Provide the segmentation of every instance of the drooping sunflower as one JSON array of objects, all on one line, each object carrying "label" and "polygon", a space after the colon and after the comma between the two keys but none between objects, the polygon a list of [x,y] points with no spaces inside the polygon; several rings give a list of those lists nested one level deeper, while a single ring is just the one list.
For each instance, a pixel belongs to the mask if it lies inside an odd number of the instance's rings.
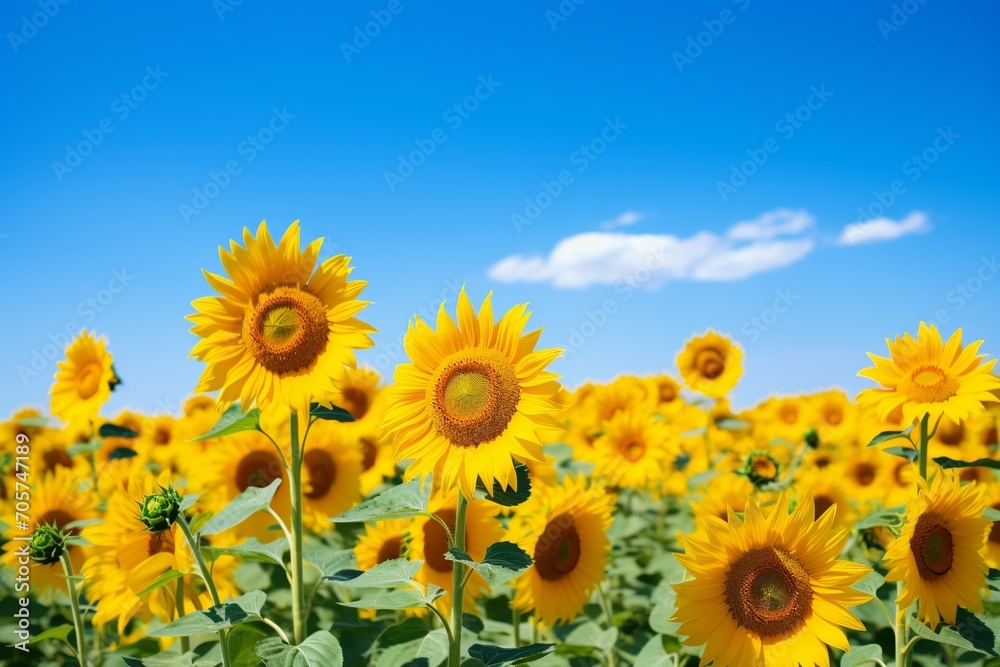
[{"label": "drooping sunflower", "polygon": [[708,329],[704,334],[696,335],[687,341],[677,356],[676,364],[687,385],[693,390],[711,397],[723,397],[734,388],[742,373],[742,348],[730,338]]},{"label": "drooping sunflower", "polygon": [[982,516],[985,506],[981,488],[975,483],[962,486],[956,476],[939,469],[930,484],[918,479],[921,491],[907,506],[905,523],[898,538],[891,543],[883,558],[889,569],[886,581],[903,581],[903,588],[895,602],[904,608],[919,601],[919,618],[934,628],[941,620],[954,625],[958,606],[974,612],[983,612],[981,592],[986,586],[987,565],[985,559],[992,522]]},{"label": "drooping sunflower", "polygon": [[368,303],[357,299],[366,283],[347,280],[352,270],[349,257],[340,254],[317,264],[322,238],[301,249],[298,221],[292,223],[276,246],[263,221],[254,236],[247,227],[243,233],[243,247],[233,240],[229,251],[220,247],[220,258],[229,278],[205,271],[208,282],[222,295],[194,300],[195,313],[187,316],[194,324],[191,331],[201,338],[190,354],[207,363],[196,392],[219,391],[219,404],[224,409],[238,400],[245,411],[257,405],[266,411],[293,411],[305,422],[311,401],[327,403],[336,390],[334,381],[346,367],[355,365],[355,350],[370,347],[372,327],[355,317]]},{"label": "drooping sunflower", "polygon": [[750,497],[742,520],[731,510],[727,522],[710,515],[697,517],[701,536],[681,537],[686,552],[675,556],[692,578],[672,586],[677,593],[676,610],[672,620],[680,623],[679,634],[686,636],[682,643],[695,646],[704,645],[702,664],[731,665],[829,665],[828,645],[847,651],[851,649],[842,627],[863,631],[864,625],[846,609],[865,602],[872,596],[850,588],[872,570],[858,563],[837,560],[850,531],[832,530],[835,509],[816,519],[812,498],[806,494],[791,515],[786,512],[787,496],[783,496],[769,513],[762,512],[755,499]]},{"label": "drooping sunflower", "polygon": [[604,434],[594,442],[595,476],[603,479],[609,486],[642,490],[652,490],[657,488],[665,478],[670,462],[679,451],[672,433],[660,420],[653,419],[651,413],[640,409],[631,409],[617,413],[605,425]]},{"label": "drooping sunflower", "polygon": [[529,316],[525,305],[516,305],[495,323],[490,294],[486,297],[477,316],[464,288],[457,299],[457,326],[441,304],[435,331],[418,317],[411,324],[403,342],[411,362],[397,366],[383,428],[394,436],[395,458],[397,462],[413,459],[405,471],[406,480],[432,472],[445,490],[459,486],[466,497],[471,499],[478,478],[490,489],[496,481],[506,487],[516,485],[514,458],[544,461],[541,445],[548,432],[561,430],[562,424],[552,416],[560,409],[554,398],[559,389],[556,375],[544,369],[562,352],[556,349],[534,350],[542,331],[522,334]]},{"label": "drooping sunflower", "polygon": [[50,390],[52,414],[67,424],[84,423],[95,420],[102,405],[107,401],[114,386],[118,381],[114,372],[112,356],[107,350],[107,341],[104,336],[96,337],[94,333],[83,330],[66,348],[66,360],[58,362],[58,370],[55,375],[55,381]]},{"label": "drooping sunflower", "polygon": [[984,361],[984,355],[977,355],[981,340],[962,347],[962,330],[958,328],[945,343],[936,326],[920,322],[916,340],[907,333],[893,341],[886,339],[891,357],[887,358],[868,353],[875,366],[861,370],[858,375],[876,381],[881,387],[862,390],[856,398],[862,406],[872,405],[877,407],[879,417],[885,419],[893,409],[901,406],[905,422],[930,414],[931,421],[944,414],[956,422],[983,411],[985,402],[994,402],[998,399],[990,392],[1000,389],[1000,379],[990,373],[997,360]]},{"label": "drooping sunflower", "polygon": [[539,487],[525,503],[517,509],[511,524],[510,538],[532,557],[534,565],[514,581],[515,595],[511,605],[522,612],[532,610],[541,621],[549,625],[572,621],[582,610],[595,587],[602,581],[610,544],[606,532],[611,523],[615,500],[599,484],[588,484],[583,476],[567,476],[560,486]]}]

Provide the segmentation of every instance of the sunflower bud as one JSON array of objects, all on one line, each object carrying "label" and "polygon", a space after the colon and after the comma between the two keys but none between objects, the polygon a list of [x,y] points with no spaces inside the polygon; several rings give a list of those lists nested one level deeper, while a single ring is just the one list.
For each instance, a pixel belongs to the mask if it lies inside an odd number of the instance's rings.
[{"label": "sunflower bud", "polygon": [[750,453],[747,458],[744,468],[744,473],[752,484],[758,488],[777,481],[780,467],[775,458],[768,453],[758,450]]},{"label": "sunflower bud", "polygon": [[818,433],[815,428],[811,428],[806,431],[804,436],[805,442],[810,448],[815,449],[820,446],[820,439]]},{"label": "sunflower bud", "polygon": [[57,525],[41,525],[36,528],[29,542],[29,557],[40,565],[48,565],[58,562],[67,547],[66,542],[68,536]]},{"label": "sunflower bud", "polygon": [[170,528],[176,520],[180,511],[181,497],[171,485],[157,493],[147,495],[141,503],[137,503],[139,507],[139,518],[151,532],[161,532]]}]

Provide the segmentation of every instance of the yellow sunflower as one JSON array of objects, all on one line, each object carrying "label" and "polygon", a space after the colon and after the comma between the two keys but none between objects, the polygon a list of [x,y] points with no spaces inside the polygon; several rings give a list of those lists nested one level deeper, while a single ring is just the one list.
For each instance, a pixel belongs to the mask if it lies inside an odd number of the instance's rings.
[{"label": "yellow sunflower", "polygon": [[677,593],[675,622],[679,622],[684,645],[705,646],[701,664],[732,665],[829,665],[828,644],[847,652],[851,648],[841,627],[864,631],[864,625],[846,609],[870,600],[872,596],[850,588],[871,571],[867,566],[837,559],[850,531],[832,529],[835,511],[829,511],[816,520],[813,500],[806,494],[792,514],[777,509],[787,507],[787,496],[781,496],[775,509],[765,515],[752,497],[748,502],[743,520],[730,511],[727,522],[710,515],[697,518],[703,537],[683,537],[685,553],[675,556],[693,578],[672,586]]},{"label": "yellow sunflower", "polygon": [[595,466],[594,475],[602,479],[611,487],[645,490],[657,489],[663,480],[670,462],[679,452],[672,434],[662,421],[653,418],[649,412],[637,409],[617,412],[606,424],[604,434],[596,440],[594,456]]},{"label": "yellow sunflower", "polygon": [[405,545],[412,521],[405,519],[386,521],[365,525],[365,534],[360,536],[354,549],[355,556],[360,569],[365,571],[383,562],[400,558],[405,555]]},{"label": "yellow sunflower", "polygon": [[432,472],[445,490],[458,485],[467,498],[472,498],[478,478],[490,489],[496,481],[505,486],[515,486],[514,458],[544,461],[541,445],[548,431],[562,429],[562,424],[552,416],[560,407],[554,399],[559,387],[556,376],[544,368],[561,353],[556,349],[534,350],[542,331],[522,334],[529,316],[525,305],[515,306],[495,323],[489,294],[477,315],[464,289],[457,299],[457,326],[441,304],[435,331],[417,317],[411,324],[403,342],[411,362],[398,365],[383,426],[394,438],[396,462],[413,459],[405,472],[406,480]]},{"label": "yellow sunflower", "polygon": [[961,486],[957,477],[939,469],[930,485],[918,478],[921,491],[907,506],[905,523],[898,538],[894,540],[885,553],[884,560],[889,569],[886,581],[903,581],[903,588],[896,601],[903,609],[919,601],[919,618],[934,628],[941,620],[954,625],[958,606],[974,612],[983,612],[981,592],[986,586],[987,563],[985,559],[992,522],[982,516],[986,505],[980,487],[975,484]]},{"label": "yellow sunflower", "polygon": [[115,374],[111,355],[106,348],[107,341],[104,336],[96,337],[94,333],[83,330],[66,348],[66,361],[58,361],[58,370],[55,375],[55,381],[50,390],[52,414],[67,424],[76,422],[85,423],[95,420],[102,405],[107,401],[114,386],[118,381]]},{"label": "yellow sunflower", "polygon": [[328,519],[349,509],[361,500],[360,480],[362,465],[361,453],[351,432],[341,428],[339,423],[320,420],[311,427],[307,445],[303,458],[303,522],[306,527],[319,533],[329,528]]},{"label": "yellow sunflower", "polygon": [[376,371],[366,368],[346,368],[340,377],[335,381],[335,390],[330,399],[332,403],[348,411],[356,420],[353,424],[362,423],[368,421],[380,422],[382,413],[385,409],[379,405],[384,403],[384,392],[378,386],[380,378]]},{"label": "yellow sunflower", "polygon": [[708,330],[704,334],[696,335],[687,341],[677,356],[676,363],[687,385],[693,390],[711,397],[723,397],[736,386],[742,372],[742,347],[724,335]]},{"label": "yellow sunflower", "polygon": [[810,402],[802,397],[787,396],[778,398],[769,399],[763,406],[765,414],[764,418],[768,426],[771,436],[776,437],[795,444],[802,442],[806,432],[815,422],[813,407]]},{"label": "yellow sunflower", "polygon": [[611,523],[615,500],[597,484],[589,485],[583,476],[567,476],[559,486],[537,488],[527,502],[517,508],[511,527],[511,539],[533,558],[533,566],[514,581],[515,595],[510,605],[522,611],[533,610],[538,619],[549,625],[572,621],[582,610],[593,590],[603,580],[605,564],[611,546],[606,532]]},{"label": "yellow sunflower", "polygon": [[[1000,568],[1000,521],[993,521],[987,539],[987,545],[986,560],[989,567],[994,568]],[[988,486],[985,493],[984,504],[996,511],[1000,511],[1000,484],[995,483]]]},{"label": "yellow sunflower", "polygon": [[245,411],[257,405],[266,411],[294,411],[304,423],[312,401],[327,402],[336,391],[335,380],[346,366],[355,365],[355,349],[371,347],[373,328],[355,317],[368,303],[357,300],[366,282],[349,280],[350,258],[338,254],[316,265],[323,239],[318,239],[301,250],[298,221],[292,223],[276,246],[262,221],[255,236],[245,227],[242,246],[232,240],[230,251],[220,247],[220,257],[228,278],[205,271],[206,279],[222,296],[200,298],[192,303],[197,312],[187,317],[195,324],[190,331],[201,338],[190,354],[207,363],[196,392],[220,391],[219,404],[224,409],[238,400]]},{"label": "yellow sunflower", "polygon": [[681,386],[679,382],[669,375],[658,375],[647,379],[648,393],[651,398],[655,408],[662,414],[672,414],[683,409],[686,403],[681,394]]},{"label": "yellow sunflower", "polygon": [[744,511],[748,498],[754,490],[753,484],[745,477],[730,473],[724,473],[711,478],[706,486],[703,499],[699,501],[692,501],[691,505],[696,516],[714,516],[723,520],[727,519],[729,507],[740,514]]},{"label": "yellow sunflower", "polygon": [[857,411],[856,407],[844,392],[839,390],[831,390],[814,395],[808,399],[811,404],[815,421],[814,423],[821,443],[833,445],[845,446],[853,443],[857,434]]},{"label": "yellow sunflower", "polygon": [[943,342],[937,327],[921,322],[916,340],[908,334],[887,342],[891,357],[885,358],[868,353],[875,366],[861,370],[858,374],[877,382],[882,387],[865,389],[859,393],[857,399],[862,406],[876,406],[880,418],[885,419],[894,408],[902,407],[904,420],[908,422],[928,414],[933,421],[943,414],[956,422],[984,411],[983,403],[998,401],[991,391],[1000,389],[1000,379],[990,374],[997,360],[984,361],[984,355],[976,356],[982,340],[962,347],[962,329],[957,329],[947,342]]},{"label": "yellow sunflower", "polygon": [[830,507],[835,507],[835,519],[833,525],[835,529],[845,528],[849,529],[858,520],[858,514],[840,478],[832,475],[812,471],[803,475],[797,483],[795,488],[801,493],[811,495],[813,499],[815,514],[817,521]]}]

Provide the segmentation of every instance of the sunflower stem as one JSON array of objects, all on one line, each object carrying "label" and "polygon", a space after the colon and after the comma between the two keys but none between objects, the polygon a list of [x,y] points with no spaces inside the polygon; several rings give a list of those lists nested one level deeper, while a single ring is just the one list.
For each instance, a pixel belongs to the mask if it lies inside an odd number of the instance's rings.
[{"label": "sunflower stem", "polygon": [[[459,667],[461,662],[461,645],[464,593],[465,565],[455,562],[453,566],[453,581],[451,623],[451,633],[452,637],[448,663],[449,667]],[[459,488],[455,522],[454,546],[465,551],[466,545],[466,517],[468,502],[463,492]]]},{"label": "sunflower stem", "polygon": [[[176,615],[178,619],[185,615],[184,606],[184,577],[180,577],[178,580],[175,601],[175,607]],[[190,649],[190,638],[185,636],[180,638],[181,655],[188,653]]]},{"label": "sunflower stem", "polygon": [[925,413],[920,422],[920,439],[919,462],[919,470],[922,479],[927,480],[928,455],[929,435],[928,431],[929,419],[929,413]]},{"label": "sunflower stem", "polygon": [[[181,529],[192,551],[199,569],[201,576],[205,583],[211,597],[214,607],[222,604],[218,591],[200,548],[199,539],[194,536],[183,512],[179,512],[175,522]],[[220,647],[224,667],[231,667],[231,660],[229,652],[227,632],[219,629]]]},{"label": "sunflower stem", "polygon": [[520,646],[520,624],[521,622],[519,609],[512,607],[512,616],[513,638],[514,647],[516,648]]},{"label": "sunflower stem", "polygon": [[63,550],[60,557],[66,577],[71,606],[71,610],[76,638],[76,648],[78,661],[81,667],[87,667],[87,657],[85,645],[84,626],[79,604],[79,595],[77,591],[73,568],[68,548]]},{"label": "sunflower stem", "polygon": [[[604,609],[609,630],[615,628],[613,609],[604,587],[603,582],[600,582],[597,587]],[[615,667],[615,648],[613,644],[608,650],[607,659],[608,667]]]},{"label": "sunflower stem", "polygon": [[297,415],[293,412],[290,416],[291,450],[291,467],[289,471],[289,490],[291,506],[291,523],[290,558],[293,628],[293,638],[296,645],[300,644],[305,638],[306,628],[302,549],[303,543],[301,469],[302,465],[302,448],[299,441],[299,427]]}]

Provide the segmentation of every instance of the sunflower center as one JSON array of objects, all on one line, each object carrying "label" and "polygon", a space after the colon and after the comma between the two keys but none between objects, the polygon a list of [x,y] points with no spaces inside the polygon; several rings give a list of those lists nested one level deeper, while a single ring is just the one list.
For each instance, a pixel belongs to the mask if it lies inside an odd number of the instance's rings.
[{"label": "sunflower center", "polygon": [[865,462],[860,462],[855,465],[853,469],[853,475],[856,483],[862,486],[867,486],[873,483],[875,479],[877,470],[873,464]]},{"label": "sunflower center", "polygon": [[622,456],[628,461],[633,463],[639,461],[645,453],[646,449],[645,445],[641,442],[632,440],[625,443],[621,449]]},{"label": "sunflower center", "polygon": [[58,467],[62,467],[71,468],[73,464],[72,459],[67,452],[61,449],[51,449],[43,453],[43,470],[50,471],[54,470]]},{"label": "sunflower center", "polygon": [[726,601],[732,615],[739,625],[763,638],[785,634],[797,628],[810,613],[813,593],[809,583],[809,575],[799,561],[786,551],[773,547],[763,547],[746,552],[734,562],[726,576],[725,589]]},{"label": "sunflower center", "polygon": [[581,554],[581,548],[579,534],[573,518],[570,514],[564,513],[554,517],[549,520],[543,533],[536,544],[534,554],[534,563],[539,576],[546,581],[558,580],[572,572],[578,564]]},{"label": "sunflower center", "polygon": [[370,401],[367,393],[362,388],[350,386],[344,389],[342,392],[341,400],[343,404],[340,406],[347,410],[357,420],[362,419],[368,412],[370,405]]},{"label": "sunflower center", "polygon": [[708,379],[716,379],[724,372],[725,368],[724,357],[720,351],[713,348],[708,348],[700,350],[696,355],[694,362],[695,367],[700,375]]},{"label": "sunflower center", "polygon": [[92,397],[99,390],[102,373],[102,369],[99,363],[95,362],[90,362],[80,369],[77,378],[77,392],[81,400],[86,400]]},{"label": "sunflower center", "polygon": [[376,462],[378,450],[376,445],[370,438],[361,438],[360,442],[362,449],[362,470],[366,471],[372,468]]},{"label": "sunflower center", "polygon": [[310,366],[322,353],[325,349],[329,334],[329,328],[325,306],[317,297],[303,290],[288,286],[280,286],[259,296],[257,300],[248,304],[243,323],[243,338],[255,358],[263,366],[274,373],[291,373]]},{"label": "sunflower center", "polygon": [[282,465],[275,453],[266,450],[250,451],[237,463],[235,482],[241,493],[251,487],[266,487],[275,480],[282,477]]},{"label": "sunflower center", "polygon": [[[428,520],[424,526],[424,555],[426,564],[438,572],[451,573],[453,568],[453,562],[446,559],[445,554],[450,547],[448,535],[438,521]],[[455,509],[442,509],[434,513],[448,526],[448,530],[454,532],[456,513]]]},{"label": "sunflower center", "polygon": [[76,528],[66,528],[67,525],[77,520],[75,516],[63,509],[57,508],[44,512],[38,519],[36,525],[53,525],[71,534],[76,535],[80,531]]},{"label": "sunflower center", "polygon": [[962,423],[957,423],[949,418],[944,417],[938,427],[937,437],[944,445],[954,446],[960,444],[963,438],[964,430]]},{"label": "sunflower center", "polygon": [[520,389],[514,368],[506,358],[495,350],[473,349],[460,353],[444,363],[437,373],[428,392],[432,408],[432,420],[438,432],[454,445],[465,447],[474,447],[493,440],[503,434],[515,413],[520,397]]},{"label": "sunflower center", "polygon": [[825,413],[825,421],[829,424],[835,426],[840,425],[843,420],[843,414],[841,410],[837,408],[828,408]]},{"label": "sunflower center", "polygon": [[765,456],[754,457],[752,464],[752,468],[755,475],[761,479],[766,480],[770,480],[775,478],[777,474],[777,468],[773,460]]},{"label": "sunflower center", "polygon": [[[994,521],[988,537],[989,541],[995,544],[1000,544],[1000,521]],[[1000,503],[992,505],[992,509],[1000,511]]]},{"label": "sunflower center", "polygon": [[303,461],[308,473],[309,489],[303,494],[311,500],[323,498],[330,490],[336,481],[337,477],[337,464],[329,452],[317,449],[311,449],[304,454]]},{"label": "sunflower center", "polygon": [[659,400],[663,403],[669,403],[675,401],[678,395],[677,388],[672,384],[664,384],[659,387]]},{"label": "sunflower center", "polygon": [[389,538],[384,541],[379,549],[377,556],[377,563],[382,563],[389,560],[400,558],[402,551],[402,540],[401,536],[395,536]]},{"label": "sunflower center", "polygon": [[829,497],[823,494],[814,496],[814,519],[817,520],[831,507],[835,505],[835,501]]},{"label": "sunflower center", "polygon": [[779,410],[778,415],[780,420],[787,424],[794,424],[798,419],[798,410],[797,406],[785,404]]},{"label": "sunflower center", "polygon": [[821,469],[825,468],[830,465],[831,461],[830,455],[825,453],[816,456],[813,460],[813,465],[818,468]]},{"label": "sunflower center", "polygon": [[149,533],[148,550],[148,556],[152,557],[157,554],[165,552],[170,553],[174,551],[175,546],[172,530],[164,530],[164,531],[153,533]]},{"label": "sunflower center", "polygon": [[153,442],[158,445],[166,445],[170,443],[171,435],[169,428],[164,426],[157,426],[152,437]]},{"label": "sunflower center", "polygon": [[954,561],[954,544],[953,537],[940,516],[932,512],[921,515],[916,524],[913,535],[910,539],[910,547],[915,559],[919,575],[922,579],[932,581],[944,575],[952,568]]},{"label": "sunflower center", "polygon": [[903,386],[903,392],[911,402],[934,403],[946,401],[953,396],[958,385],[957,380],[951,377],[936,365],[922,365],[911,372],[907,386]]}]

